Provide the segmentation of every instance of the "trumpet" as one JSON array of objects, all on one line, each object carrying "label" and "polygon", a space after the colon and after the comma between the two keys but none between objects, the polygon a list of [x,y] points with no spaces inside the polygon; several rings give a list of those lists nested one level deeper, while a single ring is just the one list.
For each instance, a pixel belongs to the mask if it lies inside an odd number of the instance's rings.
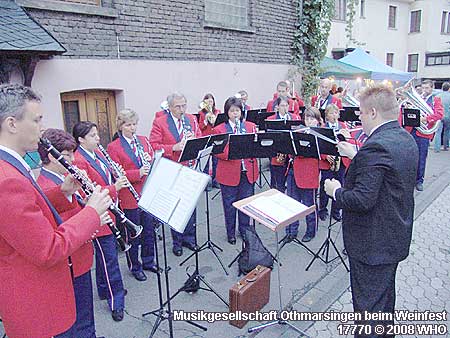
[{"label": "trumpet", "polygon": [[205,116],[206,119],[209,124],[214,125],[214,124],[216,120],[216,116],[212,110],[212,108],[207,102],[203,100],[200,104],[199,106],[202,110],[206,110],[207,112]]},{"label": "trumpet", "polygon": [[[41,138],[40,143],[44,145],[46,149],[81,185],[81,188],[87,197],[91,196],[95,188],[95,184],[75,166],[70,164],[52,144],[47,138]],[[116,207],[113,202],[109,207],[109,209],[114,216],[118,219],[120,223],[124,225],[131,234],[131,238],[135,238],[139,236],[142,231],[143,227],[135,224],[127,218],[121,210]],[[122,251],[128,251],[131,247],[121,235],[121,232],[113,221],[110,221],[106,223],[116,239]]]},{"label": "trumpet", "polygon": [[[126,177],[123,173],[118,164],[114,161],[111,158],[107,152],[101,144],[98,144],[98,148],[105,158],[109,165],[111,170],[112,170],[114,176],[118,179],[122,177]],[[127,187],[130,192],[133,196],[136,201],[139,202],[140,196],[131,184],[127,178]]]}]

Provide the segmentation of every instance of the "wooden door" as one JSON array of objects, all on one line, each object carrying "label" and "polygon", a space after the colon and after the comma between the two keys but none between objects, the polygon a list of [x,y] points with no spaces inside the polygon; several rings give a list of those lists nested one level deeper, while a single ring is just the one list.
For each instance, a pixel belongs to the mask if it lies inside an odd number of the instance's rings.
[{"label": "wooden door", "polygon": [[64,127],[67,132],[72,133],[73,126],[80,121],[90,121],[97,124],[101,144],[106,147],[107,143],[111,142],[113,136],[116,131],[116,109],[115,96],[113,91],[94,90],[88,90],[86,91],[79,91],[61,94],[61,98],[64,121]]}]

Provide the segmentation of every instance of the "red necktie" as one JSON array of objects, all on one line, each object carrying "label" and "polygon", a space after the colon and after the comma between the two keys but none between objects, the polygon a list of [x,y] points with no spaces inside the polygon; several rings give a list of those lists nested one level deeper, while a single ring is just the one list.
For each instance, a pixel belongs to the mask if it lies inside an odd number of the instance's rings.
[{"label": "red necktie", "polygon": [[178,132],[181,137],[182,129],[182,124],[181,119],[178,119]]},{"label": "red necktie", "polygon": [[234,134],[237,134],[237,127],[235,124],[234,129]]}]

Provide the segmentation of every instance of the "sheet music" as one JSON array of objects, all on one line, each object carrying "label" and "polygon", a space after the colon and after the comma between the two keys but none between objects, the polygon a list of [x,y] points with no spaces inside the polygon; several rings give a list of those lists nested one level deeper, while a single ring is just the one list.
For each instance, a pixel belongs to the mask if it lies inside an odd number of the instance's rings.
[{"label": "sheet music", "polygon": [[[151,173],[145,183],[138,206],[169,225],[174,230],[181,233],[183,232],[197,204],[198,199],[209,181],[210,177],[166,158],[161,158],[155,165]],[[164,210],[165,208],[170,210]]]},{"label": "sheet music", "polygon": [[154,215],[159,215],[159,219],[165,223],[169,223],[170,219],[179,203],[181,199],[177,195],[172,193],[169,191],[164,189],[160,189],[155,195],[149,207],[149,212]]},{"label": "sheet music", "polygon": [[270,223],[278,224],[286,220],[307,209],[308,207],[288,196],[280,192],[270,196],[260,196],[249,203],[244,207],[248,207],[253,212],[259,213],[261,217],[270,221]]},{"label": "sheet music", "polygon": [[199,168],[201,172],[203,172],[208,162],[213,149],[213,146],[209,146],[211,147],[208,147],[199,151],[197,159],[198,158],[199,160]]}]

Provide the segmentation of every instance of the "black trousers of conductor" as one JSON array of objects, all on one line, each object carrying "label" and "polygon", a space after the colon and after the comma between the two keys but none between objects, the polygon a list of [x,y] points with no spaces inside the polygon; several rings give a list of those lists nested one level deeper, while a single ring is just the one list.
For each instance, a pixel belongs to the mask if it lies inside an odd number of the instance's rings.
[{"label": "black trousers of conductor", "polygon": [[[352,295],[354,311],[364,314],[365,311],[373,313],[381,312],[384,313],[394,313],[396,293],[395,288],[395,279],[398,263],[392,264],[370,265],[364,263],[353,258],[349,258]],[[367,338],[382,337],[394,337],[391,335],[378,335],[374,333],[373,327],[378,324],[385,325],[393,325],[394,321],[374,321],[355,322],[355,324],[370,324],[372,327],[372,333],[368,335],[355,334],[355,338],[363,337]]]}]

